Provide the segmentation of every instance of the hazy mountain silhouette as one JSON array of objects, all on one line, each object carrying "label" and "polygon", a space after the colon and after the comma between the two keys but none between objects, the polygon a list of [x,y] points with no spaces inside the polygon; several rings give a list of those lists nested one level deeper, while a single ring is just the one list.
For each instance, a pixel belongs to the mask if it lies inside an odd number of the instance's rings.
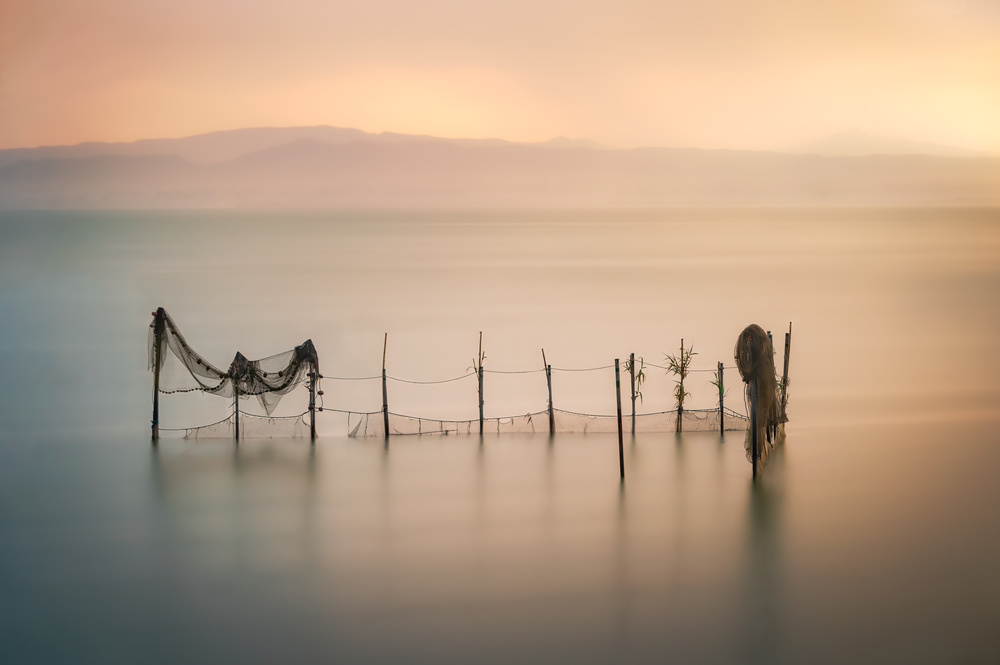
[{"label": "hazy mountain silhouette", "polygon": [[1000,205],[1000,158],[897,155],[828,157],[761,152],[651,148],[624,150],[603,148],[591,142],[560,138],[546,143],[529,144],[492,140],[447,139],[386,133],[375,135],[351,129],[316,127],[235,130],[185,138],[0,151],[0,208],[160,208],[257,206],[334,208],[397,207],[636,207],[698,205]]},{"label": "hazy mountain silhouette", "polygon": [[829,156],[899,155],[923,155],[955,157],[987,156],[971,150],[928,142],[888,137],[870,134],[859,130],[851,130],[834,134],[804,147],[802,152]]}]

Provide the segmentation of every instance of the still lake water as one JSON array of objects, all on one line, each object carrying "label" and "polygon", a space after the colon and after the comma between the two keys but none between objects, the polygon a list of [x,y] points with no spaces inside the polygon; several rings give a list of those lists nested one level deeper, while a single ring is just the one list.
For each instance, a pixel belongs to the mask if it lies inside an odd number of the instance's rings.
[{"label": "still lake water", "polygon": [[[1000,651],[1000,211],[957,210],[724,211],[425,213],[194,212],[0,213],[0,579],[0,661],[19,662],[740,662],[999,663]],[[685,338],[702,369],[731,359],[736,335],[752,321],[780,334],[794,321],[787,439],[754,485],[736,433],[645,434],[625,441],[626,484],[619,484],[615,436],[585,435],[423,438],[382,442],[347,439],[343,420],[320,414],[320,441],[191,442],[175,438],[148,445],[151,376],[144,369],[149,312],[166,306],[196,350],[225,367],[236,351],[259,358],[313,338],[321,357],[326,405],[362,411],[380,408],[381,383],[331,378],[379,374],[386,331],[389,374],[422,381],[466,374],[483,330],[487,369],[538,369],[542,346],[551,365],[567,368],[604,366],[633,352],[656,365]],[[476,416],[475,384],[468,380],[437,386],[390,383],[390,406],[397,412],[450,419]],[[545,408],[544,378],[536,374],[487,374],[486,416],[520,414]],[[613,376],[606,371],[553,375],[555,406],[594,413],[614,412]],[[165,396],[160,417],[166,427],[209,423],[227,413],[225,401],[208,396]],[[661,370],[649,366],[641,411],[669,408],[671,383]],[[690,407],[711,407],[715,400],[706,374],[695,374]],[[302,411],[305,394],[292,392],[280,405],[284,414]],[[741,407],[740,384],[733,371],[726,403]]]}]

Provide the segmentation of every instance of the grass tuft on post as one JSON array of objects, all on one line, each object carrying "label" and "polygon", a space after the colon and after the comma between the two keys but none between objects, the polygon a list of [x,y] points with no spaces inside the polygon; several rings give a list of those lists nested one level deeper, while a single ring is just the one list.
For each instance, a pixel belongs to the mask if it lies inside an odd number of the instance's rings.
[{"label": "grass tuft on post", "polygon": [[626,361],[625,370],[630,373],[631,391],[631,404],[632,408],[631,417],[631,435],[635,436],[636,400],[638,398],[641,404],[643,398],[640,389],[645,379],[644,368],[644,360],[641,356],[638,361],[638,367],[636,367],[636,358],[632,352],[628,361]]},{"label": "grass tuft on post", "polygon": [[685,398],[691,394],[685,391],[684,381],[689,372],[693,357],[698,354],[693,351],[693,344],[689,349],[685,349],[683,339],[681,339],[680,353],[678,356],[666,355],[666,360],[668,363],[668,373],[677,376],[674,394],[676,401],[677,414],[676,429],[678,433],[682,431],[683,407]]}]

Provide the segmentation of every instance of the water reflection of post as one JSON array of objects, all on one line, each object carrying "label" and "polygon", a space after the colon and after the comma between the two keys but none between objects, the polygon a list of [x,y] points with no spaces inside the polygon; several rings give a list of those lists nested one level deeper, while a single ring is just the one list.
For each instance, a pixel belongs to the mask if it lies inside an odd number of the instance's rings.
[{"label": "water reflection of post", "polygon": [[615,631],[615,649],[619,657],[624,654],[628,638],[628,630],[630,626],[631,604],[632,591],[630,585],[628,565],[628,539],[627,524],[626,485],[622,482],[619,486],[616,519],[615,548],[615,571],[616,593],[618,600],[617,623]]},{"label": "water reflection of post", "polygon": [[747,630],[744,652],[747,662],[778,662],[781,645],[779,632],[780,620],[778,609],[780,605],[782,589],[780,550],[781,534],[782,484],[781,477],[782,455],[781,450],[776,448],[771,454],[768,477],[749,483],[748,522],[748,534],[745,611],[740,614],[749,620],[744,624]]}]

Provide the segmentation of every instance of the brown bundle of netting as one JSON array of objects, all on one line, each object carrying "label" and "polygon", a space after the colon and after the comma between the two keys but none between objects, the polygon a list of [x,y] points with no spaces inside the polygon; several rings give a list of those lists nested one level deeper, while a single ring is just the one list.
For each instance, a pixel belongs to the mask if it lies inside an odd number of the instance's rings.
[{"label": "brown bundle of netting", "polygon": [[[759,325],[751,324],[742,331],[735,346],[735,361],[741,376],[746,384],[747,411],[750,416],[753,402],[752,391],[755,383],[757,392],[757,423],[758,460],[766,460],[778,436],[781,419],[781,407],[775,370],[773,345],[766,332]],[[747,459],[752,461],[752,434],[748,428],[746,440]]]}]

